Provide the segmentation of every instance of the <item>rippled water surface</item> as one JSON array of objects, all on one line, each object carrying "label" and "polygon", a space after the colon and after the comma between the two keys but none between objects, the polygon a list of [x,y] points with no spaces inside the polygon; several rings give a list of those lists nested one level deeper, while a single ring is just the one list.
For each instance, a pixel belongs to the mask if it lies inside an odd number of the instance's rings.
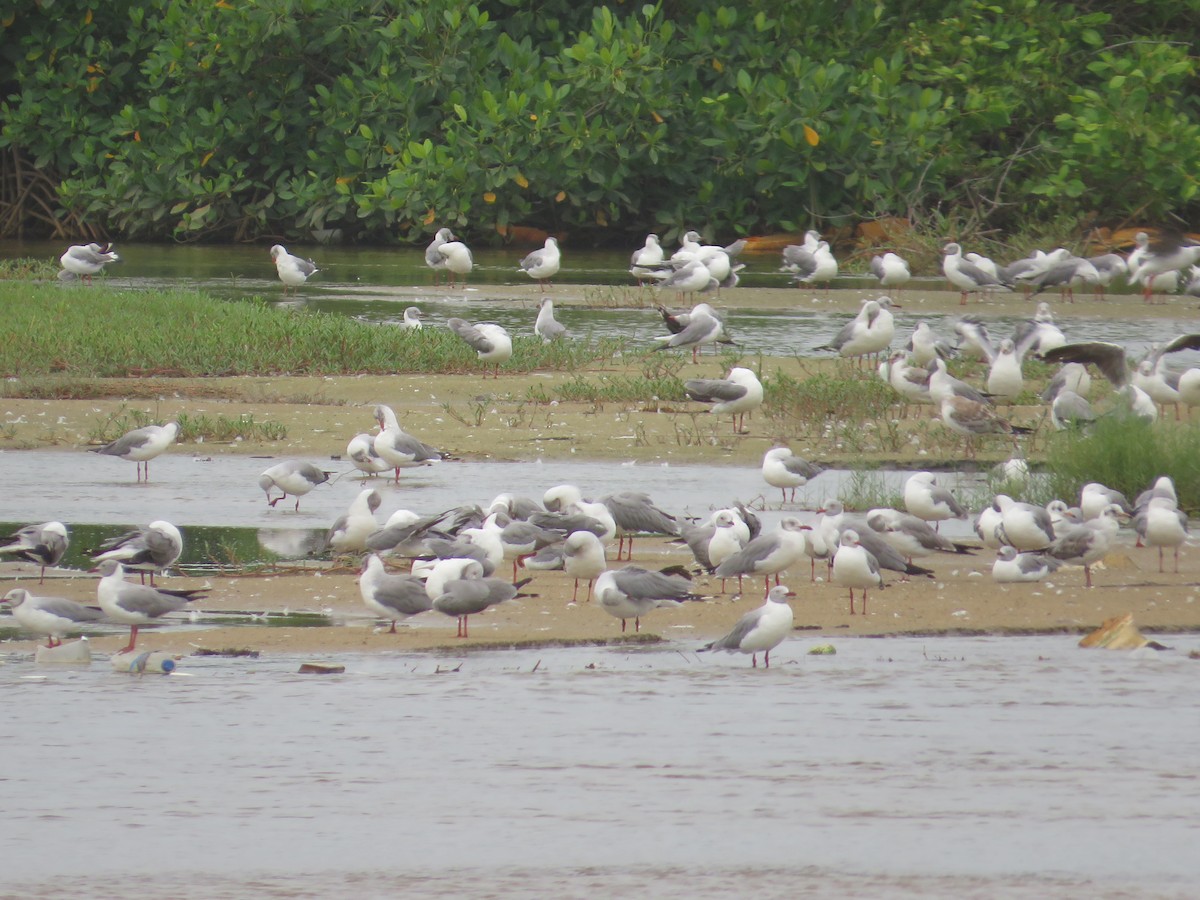
[{"label": "rippled water surface", "polygon": [[798,634],[777,650],[771,670],[751,670],[741,657],[697,655],[691,643],[637,651],[604,648],[339,658],[347,673],[324,677],[295,675],[299,659],[181,661],[179,676],[139,678],[115,674],[101,661],[86,669],[40,667],[12,656],[2,665],[5,827],[0,834],[0,891],[38,897],[164,892],[190,896],[392,896],[413,891],[436,896],[841,896],[966,897],[1194,896],[1200,840],[1200,762],[1193,750],[1200,731],[1193,635],[1173,639],[1170,653],[1079,651],[1071,638],[836,640],[836,657],[805,655],[819,639]]}]

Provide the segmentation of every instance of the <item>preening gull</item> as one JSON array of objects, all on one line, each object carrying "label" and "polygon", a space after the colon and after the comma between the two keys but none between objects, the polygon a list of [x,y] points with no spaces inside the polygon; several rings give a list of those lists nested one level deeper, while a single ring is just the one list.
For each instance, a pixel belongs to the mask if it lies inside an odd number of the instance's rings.
[{"label": "preening gull", "polygon": [[534,327],[534,334],[547,343],[565,337],[567,333],[567,328],[557,321],[554,314],[553,301],[548,297],[544,297],[539,304],[539,310]]},{"label": "preening gull", "polygon": [[0,547],[0,553],[11,553],[24,560],[38,564],[40,568],[39,584],[44,582],[45,569],[54,566],[63,558],[69,545],[69,536],[65,525],[57,521],[50,521],[42,524],[25,526],[9,536],[10,543]]},{"label": "preening gull", "polygon": [[520,596],[519,591],[529,580],[513,584],[503,579],[483,576],[483,569],[478,562],[472,561],[465,568],[461,577],[446,581],[442,587],[442,592],[432,601],[433,609],[446,615],[456,618],[458,627],[456,637],[468,638],[468,616],[480,613],[492,606]]},{"label": "preening gull", "polygon": [[476,351],[478,359],[485,363],[485,378],[487,364],[494,365],[494,377],[499,378],[499,366],[511,358],[513,351],[512,341],[506,329],[496,323],[481,323],[473,325],[465,320],[455,317],[447,320],[447,326]]},{"label": "preening gull", "polygon": [[166,520],[155,520],[144,528],[128,532],[103,543],[98,548],[100,552],[93,556],[93,562],[99,564],[109,560],[121,562],[126,571],[140,573],[143,584],[147,573],[153,586],[155,573],[163,573],[179,559],[183,551],[183,536],[176,526]]},{"label": "preening gull", "polygon": [[686,578],[648,570],[635,566],[627,566],[618,570],[606,570],[595,581],[594,594],[604,610],[622,621],[621,631],[626,631],[626,619],[635,618],[635,632],[640,631],[640,618],[652,610],[662,606],[680,606],[682,601],[704,599],[691,591],[691,584]]},{"label": "preening gull", "polygon": [[388,405],[378,404],[374,407],[374,415],[380,429],[373,439],[373,448],[380,458],[395,470],[395,482],[399,483],[400,469],[405,468],[430,465],[444,457],[441,451],[419,440],[402,429],[394,412]]},{"label": "preening gull", "polygon": [[897,254],[889,251],[881,255],[873,256],[869,265],[870,271],[878,280],[881,287],[886,288],[901,288],[911,280],[910,264]]},{"label": "preening gull", "polygon": [[101,273],[106,265],[121,259],[112,248],[112,244],[89,243],[85,245],[72,245],[60,257],[60,264],[64,270],[59,277],[64,280],[73,277],[80,277],[90,285],[94,275]]},{"label": "preening gull", "polygon": [[587,531],[576,531],[569,534],[563,544],[563,572],[574,580],[572,603],[577,600],[580,579],[586,579],[588,583],[587,601],[591,600],[594,582],[607,568],[604,547],[597,535]]},{"label": "preening gull", "polygon": [[795,490],[824,471],[822,467],[809,462],[794,454],[789,447],[776,447],[765,452],[762,467],[762,475],[767,484],[780,488],[783,495],[783,503],[788,501],[788,490],[792,491],[790,501],[795,502]]},{"label": "preening gull", "polygon": [[289,287],[295,291],[319,270],[313,260],[305,259],[292,255],[281,245],[276,244],[270,250],[270,254],[276,266],[279,279],[284,285],[285,297]]},{"label": "preening gull", "polygon": [[440,247],[449,242],[456,240],[450,228],[446,227],[440,227],[431,242],[427,247],[425,253],[425,264],[433,270],[434,285],[439,284],[441,273],[446,272],[446,258],[440,251]]}]

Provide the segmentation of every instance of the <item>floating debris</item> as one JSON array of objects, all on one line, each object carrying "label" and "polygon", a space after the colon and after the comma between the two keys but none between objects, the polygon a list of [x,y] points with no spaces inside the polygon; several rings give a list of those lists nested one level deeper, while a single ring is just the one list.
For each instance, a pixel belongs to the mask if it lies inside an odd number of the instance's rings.
[{"label": "floating debris", "polygon": [[340,665],[317,663],[302,663],[298,671],[299,674],[315,674],[322,675],[341,674],[345,672],[345,665]]},{"label": "floating debris", "polygon": [[810,648],[807,652],[808,655],[836,655],[836,648],[831,644],[822,644]]},{"label": "floating debris", "polygon": [[1099,628],[1080,639],[1079,646],[1085,648],[1098,648],[1114,650],[1129,650],[1147,647],[1157,650],[1164,650],[1169,648],[1142,635],[1133,622],[1132,612],[1106,620]]},{"label": "floating debris", "polygon": [[260,654],[258,650],[231,648],[219,649],[197,648],[190,655],[200,657],[237,658],[258,658]]}]

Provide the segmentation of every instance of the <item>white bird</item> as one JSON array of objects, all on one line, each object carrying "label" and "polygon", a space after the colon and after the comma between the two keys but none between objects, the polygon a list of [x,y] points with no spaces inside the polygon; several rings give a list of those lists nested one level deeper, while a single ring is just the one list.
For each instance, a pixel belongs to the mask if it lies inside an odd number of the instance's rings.
[{"label": "white bird", "polygon": [[916,472],[906,480],[903,490],[904,505],[908,513],[928,522],[938,522],[954,518],[966,518],[967,510],[960,504],[949,490],[939,485],[935,475],[929,472]]},{"label": "white bird", "polygon": [[380,429],[373,439],[373,448],[380,458],[388,464],[395,472],[395,482],[399,483],[400,469],[405,468],[430,465],[442,459],[443,455],[440,450],[422,442],[402,429],[394,412],[388,405],[378,404],[374,408],[374,416]]},{"label": "white bird", "polygon": [[1138,517],[1138,532],[1146,545],[1158,549],[1160,574],[1164,571],[1163,550],[1167,547],[1172,548],[1174,555],[1174,573],[1179,574],[1179,556],[1180,548],[1188,538],[1188,519],[1186,513],[1178,509],[1171,499],[1164,497],[1157,497],[1150,500],[1143,514]]},{"label": "white bird", "polygon": [[985,324],[976,317],[972,316],[964,316],[956,322],[954,329],[958,339],[957,350],[962,357],[975,357],[990,362],[995,354],[995,349]]},{"label": "white bird", "polygon": [[954,354],[953,348],[947,343],[939,338],[928,323],[922,320],[915,326],[906,349],[911,352],[911,361],[918,366],[926,366],[936,357],[946,358]]},{"label": "white bird", "polygon": [[762,405],[764,393],[762,384],[753,371],[743,367],[733,367],[725,379],[689,379],[684,382],[685,392],[690,399],[700,402],[713,404],[710,410],[716,414],[728,413],[732,415],[734,434],[745,433],[744,424],[745,416]]},{"label": "white bird", "polygon": [[539,309],[534,326],[534,334],[547,343],[566,337],[567,329],[555,319],[552,299],[548,297],[543,297],[539,305]]},{"label": "white bird", "polygon": [[387,573],[381,558],[372,552],[364,561],[358,580],[361,598],[368,609],[391,622],[389,633],[396,633],[396,622],[432,609],[432,602],[426,591],[425,583],[413,576]]},{"label": "white bird", "polygon": [[812,243],[806,234],[806,245],[789,245],[782,250],[783,270],[791,272],[797,284],[814,284],[827,286],[836,278],[839,269],[838,264],[827,242],[819,239]]},{"label": "white bird", "polygon": [[626,629],[626,619],[635,618],[635,632],[640,631],[640,618],[655,608],[668,606],[677,607],[682,601],[703,599],[691,591],[691,583],[683,577],[651,571],[635,566],[627,566],[617,570],[606,570],[595,581],[594,594],[603,609],[611,615],[621,619],[623,634]]},{"label": "white bird", "polygon": [[312,259],[306,260],[288,253],[285,247],[277,244],[271,247],[270,254],[276,266],[279,279],[284,285],[284,291],[285,297],[289,287],[297,291],[299,286],[304,284],[307,279],[319,271]]},{"label": "white bird", "polygon": [[604,546],[597,536],[587,531],[576,531],[569,534],[563,544],[563,572],[574,580],[572,602],[576,602],[580,579],[588,580],[587,602],[591,600],[594,582],[607,568]]},{"label": "white bird", "polygon": [[57,565],[64,556],[69,545],[69,533],[64,524],[55,520],[41,524],[25,526],[9,536],[8,540],[13,542],[0,547],[0,553],[11,553],[15,556],[40,566],[39,584],[44,583],[44,576],[46,568]]},{"label": "white bird", "polygon": [[456,240],[450,228],[444,227],[438,229],[435,235],[425,252],[425,264],[433,270],[434,283],[435,287],[440,281],[441,273],[446,271],[446,258],[440,251],[440,247],[445,244]]},{"label": "white bird", "polygon": [[884,588],[884,583],[878,561],[874,555],[861,546],[859,535],[853,528],[842,531],[838,548],[833,557],[831,577],[834,583],[848,587],[850,594],[850,614],[854,616],[854,587],[862,589],[862,615],[867,615],[867,592],[869,588]]},{"label": "white bird", "polygon": [[871,530],[881,535],[887,543],[907,560],[926,557],[938,552],[943,552],[970,555],[973,551],[970,546],[952,541],[936,532],[926,521],[911,514],[888,508],[876,508],[868,511],[866,518],[867,524]]},{"label": "white bird", "polygon": [[806,555],[806,541],[804,532],[811,530],[810,526],[805,525],[796,517],[789,516],[782,519],[775,532],[759,535],[715,568],[715,574],[722,579],[733,577],[738,577],[740,593],[743,577],[750,575],[762,575],[764,579],[764,596],[770,591],[770,576],[774,575],[778,584],[782,572],[804,559]]},{"label": "white bird", "polygon": [[109,560],[121,562],[126,571],[139,572],[143,582],[148,573],[153,587],[155,573],[165,573],[182,555],[184,546],[181,532],[176,526],[166,520],[155,520],[144,528],[133,530],[102,543],[98,548],[101,552],[93,556],[93,562],[99,564]]},{"label": "white bird", "polygon": [[405,309],[404,315],[400,327],[409,330],[419,330],[424,327],[421,321],[422,313],[418,308],[410,306]]},{"label": "white bird", "polygon": [[757,653],[764,652],[764,667],[769,669],[769,655],[792,631],[794,619],[792,610],[788,602],[788,597],[796,595],[783,585],[777,585],[769,591],[764,605],[743,615],[728,634],[702,647],[701,652],[710,650],[749,653],[752,657],[752,667],[757,667]]},{"label": "white bird", "polygon": [[645,240],[644,246],[634,251],[631,256],[631,272],[641,285],[645,278],[651,277],[651,272],[661,267],[664,262],[664,254],[658,236],[654,234],[648,234]]},{"label": "white bird", "polygon": [[173,421],[162,426],[148,425],[131,431],[104,446],[89,448],[89,452],[115,456],[127,460],[137,463],[137,481],[142,481],[143,473],[148,483],[148,462],[160,455],[174,442],[179,432],[179,424]]},{"label": "white bird", "polygon": [[986,384],[986,390],[990,395],[1012,401],[1024,388],[1022,369],[1022,360],[1013,341],[1007,338],[1001,341],[996,355],[991,362]]},{"label": "white bird", "polygon": [[895,305],[888,296],[865,301],[856,317],[842,328],[830,343],[819,348],[834,350],[842,357],[861,359],[866,356],[879,353],[887,349],[894,335],[894,317],[888,308]]},{"label": "white bird", "polygon": [[1115,277],[1125,277],[1129,274],[1125,259],[1114,252],[1087,258],[1097,273],[1097,279],[1095,283],[1095,290],[1098,297],[1103,300],[1106,289]]},{"label": "white bird", "polygon": [[1051,422],[1056,430],[1064,430],[1084,427],[1094,422],[1096,416],[1090,404],[1085,398],[1071,390],[1061,390],[1056,393],[1051,404],[1050,411]]},{"label": "white bird", "polygon": [[712,291],[719,287],[719,282],[704,263],[699,259],[691,259],[679,265],[679,267],[671,270],[658,270],[651,275],[658,281],[657,290],[674,290],[681,295]]},{"label": "white bird", "polygon": [[1143,284],[1143,298],[1149,302],[1154,290],[1156,277],[1174,273],[1177,282],[1179,271],[1200,262],[1200,244],[1182,243],[1172,238],[1167,238],[1147,245],[1136,266],[1130,265],[1129,284]]},{"label": "white bird", "polygon": [[930,387],[931,370],[921,366],[911,364],[907,358],[907,353],[902,350],[896,350],[887,362],[887,382],[901,396],[903,403],[902,417],[907,417],[909,403],[932,403]]},{"label": "white bird", "polygon": [[698,357],[701,347],[707,344],[722,341],[732,343],[726,336],[723,321],[707,303],[696,304],[687,314],[673,315],[660,306],[659,310],[665,322],[673,332],[669,337],[658,338],[659,344],[656,350],[683,348],[691,348],[693,355],[693,362],[698,362]]},{"label": "white bird", "polygon": [[112,244],[89,243],[85,245],[72,245],[60,257],[60,264],[64,270],[59,277],[64,280],[71,277],[80,277],[90,285],[94,275],[101,273],[106,265],[121,259],[112,248]]},{"label": "white bird", "polygon": [[1119,528],[1118,517],[1126,516],[1118,505],[1111,504],[1105,508],[1100,516],[1072,527],[1053,541],[1046,551],[1049,555],[1065,563],[1083,566],[1085,573],[1085,587],[1092,587],[1090,567],[1106,555]]},{"label": "white bird", "polygon": [[976,263],[963,258],[961,245],[951,242],[944,247],[943,272],[948,281],[961,292],[961,305],[966,305],[968,293],[989,292],[1000,290],[1006,291],[1010,288],[1002,281],[997,273],[990,273]]},{"label": "white bird", "polygon": [[561,257],[557,239],[553,237],[547,237],[543,248],[530,252],[520,261],[520,269],[530,277],[538,281],[540,289],[544,291],[547,281],[560,271]]},{"label": "white bird", "polygon": [[1041,355],[1066,343],[1065,337],[1062,331],[1055,323],[1053,314],[1049,304],[1040,301],[1034,316],[1018,324],[1014,331],[1013,340],[1020,358],[1030,353]]},{"label": "white bird", "polygon": [[361,491],[350,504],[345,515],[339,517],[326,534],[326,544],[339,554],[366,550],[366,539],[378,530],[379,524],[375,517],[375,512],[381,504],[381,498],[378,492],[369,487]]},{"label": "white bird", "polygon": [[909,264],[901,257],[895,253],[889,251],[882,255],[873,256],[869,264],[871,273],[876,277],[883,288],[901,288],[911,280],[911,274]]},{"label": "white bird", "polygon": [[374,476],[387,471],[391,468],[385,460],[375,451],[374,444],[375,435],[368,433],[360,433],[350,440],[347,445],[346,454],[357,469],[367,475]]},{"label": "white bird", "polygon": [[795,502],[795,491],[825,470],[821,467],[795,455],[791,449],[786,447],[777,447],[768,450],[764,455],[762,466],[762,476],[768,485],[780,488],[783,496],[782,502],[788,502],[788,490],[791,489],[791,501]]},{"label": "white bird", "polygon": [[1180,397],[1180,401],[1187,408],[1188,418],[1191,419],[1191,412],[1192,408],[1200,405],[1200,368],[1193,367],[1184,371],[1179,377],[1177,389]]},{"label": "white bird", "polygon": [[206,592],[206,589],[175,590],[164,590],[149,586],[129,583],[124,580],[124,568],[118,560],[111,559],[102,562],[97,570],[101,577],[97,585],[97,595],[100,606],[109,620],[118,624],[127,624],[131,627],[129,644],[119,652],[132,652],[135,648],[139,627],[180,609]]},{"label": "white bird", "polygon": [[[284,461],[268,468],[259,477],[258,485],[266,494],[268,505],[272,507],[289,495],[296,496],[295,510],[298,511],[300,498],[319,485],[327,482],[333,473],[325,471],[311,463],[294,459]],[[275,487],[282,491],[281,496],[272,498],[272,491]]]},{"label": "white bird", "polygon": [[494,365],[494,377],[499,378],[499,366],[511,358],[513,351],[512,341],[508,333],[502,326],[492,323],[481,323],[473,325],[460,318],[452,318],[447,321],[447,326],[476,351],[477,358],[485,364],[485,378],[487,365]]},{"label": "white bird", "polygon": [[9,591],[0,600],[10,604],[14,617],[23,630],[46,636],[48,641],[46,646],[52,648],[62,643],[62,639],[68,631],[80,625],[102,621],[106,616],[101,609],[87,606],[65,598],[35,596],[26,590],[18,588]]},{"label": "white bird", "polygon": [[1116,504],[1125,514],[1132,514],[1133,510],[1124,494],[1097,482],[1084,484],[1081,490],[1079,510],[1084,520],[1098,519],[1110,504]]},{"label": "white bird", "polygon": [[461,276],[465,287],[467,277],[473,269],[473,256],[466,244],[457,240],[451,240],[440,245],[437,249],[438,254],[442,257],[444,268],[448,274],[449,281],[451,288],[456,285],[456,276]]},{"label": "white bird", "polygon": [[468,638],[469,616],[481,613],[492,606],[505,602],[519,596],[519,589],[528,581],[512,584],[504,579],[484,576],[482,565],[472,560],[465,568],[460,578],[447,580],[442,587],[442,591],[432,602],[433,609],[446,615],[456,617],[458,629],[455,637]]},{"label": "white bird", "polygon": [[1016,501],[1004,494],[995,496],[995,502],[999,509],[1005,542],[1020,551],[1046,550],[1054,541],[1055,535],[1049,514],[1044,508],[1030,504]]},{"label": "white bird", "polygon": [[991,571],[993,580],[998,583],[1039,582],[1057,570],[1061,564],[1058,560],[1041,553],[1027,552],[1019,552],[1010,545],[1001,546]]}]

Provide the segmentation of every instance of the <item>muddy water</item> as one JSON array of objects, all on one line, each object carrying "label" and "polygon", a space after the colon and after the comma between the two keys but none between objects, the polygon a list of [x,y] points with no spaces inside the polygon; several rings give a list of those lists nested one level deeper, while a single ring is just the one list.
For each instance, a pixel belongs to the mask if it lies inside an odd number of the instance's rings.
[{"label": "muddy water", "polygon": [[134,678],[113,674],[103,662],[84,670],[46,668],[12,657],[0,669],[6,826],[0,834],[0,893],[29,897],[154,892],[203,897],[392,895],[418,889],[422,896],[602,896],[1177,897],[1194,896],[1200,823],[1196,816],[1200,711],[1194,689],[1196,636],[1172,638],[1174,652],[1140,655],[1080,651],[1069,638],[835,640],[837,656],[806,656],[816,639],[795,636],[776,651],[771,670],[751,670],[740,657],[696,655],[692,644],[640,651],[596,648],[438,656],[405,654],[339,658],[347,674],[323,678],[294,675],[299,659],[182,661],[182,676]]}]

